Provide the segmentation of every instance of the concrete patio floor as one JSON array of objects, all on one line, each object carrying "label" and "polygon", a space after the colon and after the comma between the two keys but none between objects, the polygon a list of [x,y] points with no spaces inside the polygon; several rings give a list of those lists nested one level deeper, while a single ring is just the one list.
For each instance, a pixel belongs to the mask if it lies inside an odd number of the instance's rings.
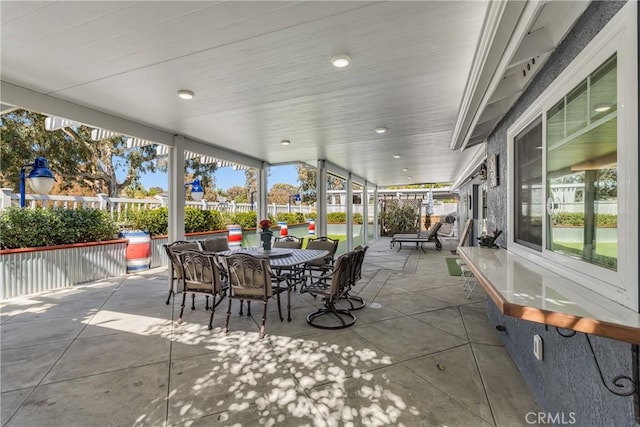
[{"label": "concrete patio floor", "polygon": [[228,335],[222,331],[227,305],[227,299],[216,309],[213,331],[207,330],[208,313],[204,309],[204,297],[196,298],[196,310],[185,309],[184,324],[175,324],[181,297],[168,306],[164,303],[167,290],[166,269],[157,269],[58,291],[2,301],[1,306],[1,421],[3,426],[139,426],[207,426],[211,425],[318,426],[358,425],[377,426],[505,426],[528,425],[525,415],[540,409],[486,317],[486,293],[478,286],[469,300],[456,277],[449,276],[444,258],[451,256],[452,243],[438,253],[430,246],[425,253],[411,248],[390,251],[387,237],[375,242],[366,255],[362,280],[356,289],[370,304],[356,313],[357,321],[353,327],[336,331],[315,329],[306,324],[305,317],[320,302],[307,295],[292,294],[292,323],[278,321],[276,301],[270,302],[264,341],[257,338],[261,309],[255,305],[252,317],[239,316],[236,301]]}]

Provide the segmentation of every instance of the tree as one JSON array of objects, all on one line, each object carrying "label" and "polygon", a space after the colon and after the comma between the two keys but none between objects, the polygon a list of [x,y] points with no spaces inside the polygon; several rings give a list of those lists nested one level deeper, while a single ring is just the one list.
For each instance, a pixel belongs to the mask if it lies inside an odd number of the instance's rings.
[{"label": "tree", "polygon": [[282,183],[277,183],[272,186],[269,192],[267,197],[268,203],[273,203],[282,205],[284,204],[288,204],[289,200],[289,196],[293,195],[298,193],[298,188],[290,184]]},{"label": "tree", "polygon": [[247,192],[248,190],[244,187],[238,186],[234,186],[227,189],[227,197],[231,200],[233,200],[238,203],[248,203],[248,196]]},{"label": "tree", "polygon": [[[2,116],[1,122],[2,128],[0,151],[0,184],[4,187],[12,187],[16,192],[19,187],[19,172],[22,165],[32,163],[34,158],[39,156],[47,158],[51,170],[59,177],[57,189],[63,192],[75,187],[87,189],[93,194],[104,193],[112,197],[118,196],[127,189],[138,187],[141,173],[166,170],[166,162],[156,154],[156,145],[136,148],[127,148],[125,137],[119,136],[95,142],[91,138],[91,128],[83,125],[67,127],[61,130],[49,131],[45,129],[45,116],[40,114],[24,110],[16,110]],[[210,176],[215,170],[217,166],[200,164],[199,159],[190,159],[185,164],[185,171],[190,171],[203,181],[203,186],[212,185],[214,179]],[[117,179],[117,171],[125,171],[125,177],[122,181]]]},{"label": "tree", "polygon": [[[298,174],[299,192],[302,197],[302,201],[307,204],[313,204],[316,200],[316,182],[317,173],[316,169],[311,168],[298,165],[295,166]],[[328,175],[328,189],[333,190],[337,190],[344,189],[345,185],[345,181],[333,175]]]}]

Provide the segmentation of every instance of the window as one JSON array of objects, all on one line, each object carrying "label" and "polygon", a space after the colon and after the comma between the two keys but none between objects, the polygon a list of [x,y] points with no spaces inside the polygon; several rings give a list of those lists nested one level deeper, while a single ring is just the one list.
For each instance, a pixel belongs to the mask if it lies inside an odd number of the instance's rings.
[{"label": "window", "polygon": [[547,249],[559,253],[565,254],[611,270],[617,270],[617,243],[618,239],[617,220],[617,110],[616,89],[617,61],[615,55],[596,70],[547,112],[547,203],[553,203],[553,208],[549,209],[550,219],[547,223]]},{"label": "window", "polygon": [[515,137],[514,150],[515,168],[515,188],[514,237],[515,241],[538,251],[542,250],[543,211],[542,198],[543,185],[542,170],[542,121],[540,117]]},{"label": "window", "polygon": [[508,226],[509,249],[605,297],[637,311],[639,307],[638,260],[638,100],[637,96],[638,82],[636,2],[628,2],[588,45],[538,97],[507,131],[509,163]]}]

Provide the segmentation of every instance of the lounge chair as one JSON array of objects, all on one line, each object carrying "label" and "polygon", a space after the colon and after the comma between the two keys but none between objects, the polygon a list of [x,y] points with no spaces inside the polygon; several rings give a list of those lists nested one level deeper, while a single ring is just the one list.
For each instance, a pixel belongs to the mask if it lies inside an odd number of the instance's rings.
[{"label": "lounge chair", "polygon": [[409,234],[395,234],[392,238],[390,245],[391,248],[395,247],[395,243],[399,243],[399,252],[402,248],[402,243],[415,243],[417,248],[419,247],[424,253],[424,243],[435,242],[436,251],[442,251],[442,245],[438,238],[437,232],[443,224],[439,222],[433,225],[428,231]]}]

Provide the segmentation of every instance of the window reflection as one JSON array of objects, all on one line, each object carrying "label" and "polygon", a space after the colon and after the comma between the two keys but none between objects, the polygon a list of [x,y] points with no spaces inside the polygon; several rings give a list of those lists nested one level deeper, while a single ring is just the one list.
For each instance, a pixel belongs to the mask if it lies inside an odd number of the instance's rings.
[{"label": "window reflection", "polygon": [[606,62],[547,112],[547,196],[554,200],[554,208],[547,229],[547,249],[572,256],[612,270],[617,270],[617,101],[616,97],[617,85],[616,77],[617,65],[615,55]]}]

